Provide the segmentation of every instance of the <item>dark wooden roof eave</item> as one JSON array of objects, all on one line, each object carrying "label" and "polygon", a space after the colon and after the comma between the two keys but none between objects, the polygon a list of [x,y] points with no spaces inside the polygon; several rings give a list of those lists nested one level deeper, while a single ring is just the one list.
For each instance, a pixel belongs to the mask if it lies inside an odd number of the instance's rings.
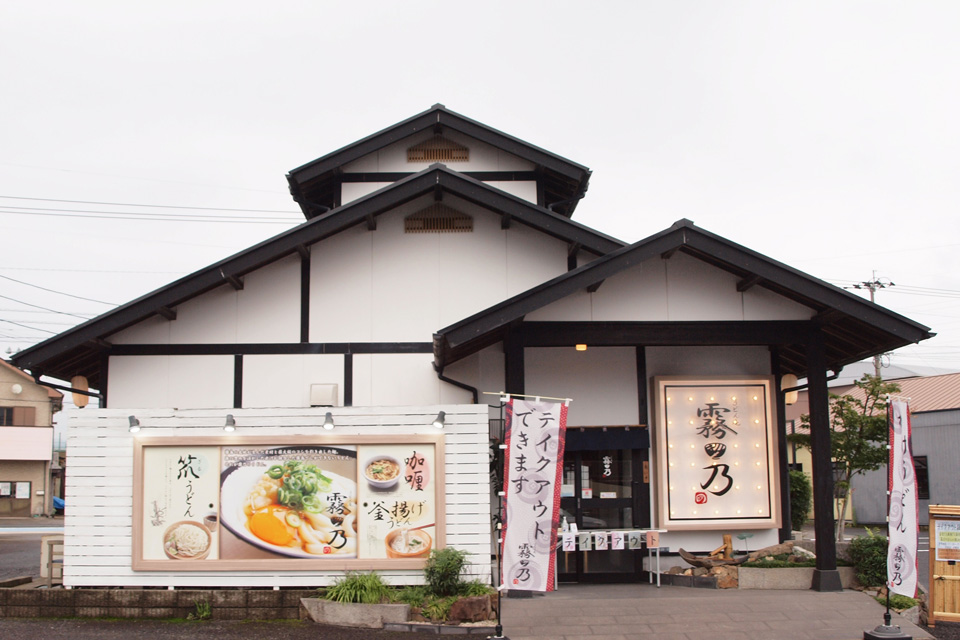
[{"label": "dark wooden roof eave", "polygon": [[[662,232],[616,251],[441,330],[435,336],[435,365],[442,367],[477,350],[478,345],[488,345],[490,340],[486,335],[498,336],[505,326],[524,317],[529,313],[575,292],[595,285],[625,269],[656,256],[668,256],[679,249],[683,251],[820,312],[810,323],[822,331],[827,340],[827,356],[832,366],[840,366],[932,337],[929,328],[833,286],[694,226],[688,220],[681,220]],[[785,343],[777,346],[789,372],[801,375],[806,371],[806,346]]]},{"label": "dark wooden roof eave", "polygon": [[556,208],[558,213],[570,217],[588,187],[591,171],[586,167],[515,137],[447,109],[442,105],[438,104],[425,111],[294,169],[286,175],[292,195],[308,218],[314,216],[310,203],[306,201],[305,185],[326,175],[333,175],[345,165],[409,136],[425,130],[447,127],[528,161],[541,168],[544,172],[555,176],[554,183],[568,185],[563,189],[568,200]]},{"label": "dark wooden roof eave", "polygon": [[[287,231],[176,281],[16,354],[11,358],[21,369],[38,370],[62,379],[77,374],[54,363],[67,353],[83,353],[93,345],[93,352],[102,347],[95,346],[111,335],[156,314],[163,308],[174,308],[184,301],[230,282],[234,279],[321,240],[410,201],[439,189],[539,230],[547,234],[601,255],[624,246],[623,242],[449,169],[442,165],[434,165],[425,170]],[[87,364],[87,378],[95,377],[93,355],[82,358]]]}]

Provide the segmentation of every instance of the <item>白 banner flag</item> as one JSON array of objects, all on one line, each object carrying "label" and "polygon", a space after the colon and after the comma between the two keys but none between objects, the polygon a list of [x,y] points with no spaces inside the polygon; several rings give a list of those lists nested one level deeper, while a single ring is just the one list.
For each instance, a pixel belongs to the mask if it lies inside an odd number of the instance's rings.
[{"label": "\u767d banner flag", "polygon": [[891,401],[888,407],[889,441],[888,482],[889,497],[888,514],[888,531],[889,541],[887,563],[887,585],[891,592],[911,597],[916,597],[918,574],[917,550],[918,546],[918,501],[915,472],[912,453],[910,417],[908,403],[901,401]]},{"label": "\u767d banner flag", "polygon": [[561,488],[567,407],[562,403],[511,399],[506,406],[506,450],[504,474],[505,508],[502,544],[502,585],[508,589],[535,591],[553,591],[554,584],[557,531],[559,522]]}]

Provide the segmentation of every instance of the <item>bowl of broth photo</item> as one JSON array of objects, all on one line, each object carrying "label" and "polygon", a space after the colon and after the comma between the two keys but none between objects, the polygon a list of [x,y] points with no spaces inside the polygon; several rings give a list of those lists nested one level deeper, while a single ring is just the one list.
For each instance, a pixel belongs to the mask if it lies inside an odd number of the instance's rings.
[{"label": "bowl of broth photo", "polygon": [[432,547],[432,538],[426,531],[418,529],[400,529],[389,532],[385,538],[387,558],[420,558],[428,555]]},{"label": "bowl of broth photo", "polygon": [[372,488],[382,490],[391,489],[397,485],[400,479],[402,468],[400,463],[395,457],[388,455],[375,455],[367,460],[363,469],[363,474],[368,483]]}]

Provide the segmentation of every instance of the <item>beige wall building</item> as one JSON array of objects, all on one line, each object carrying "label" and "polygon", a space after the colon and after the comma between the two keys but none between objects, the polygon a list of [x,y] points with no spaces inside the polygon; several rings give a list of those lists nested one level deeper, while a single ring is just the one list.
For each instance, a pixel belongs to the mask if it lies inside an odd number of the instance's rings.
[{"label": "beige wall building", "polygon": [[53,512],[50,472],[53,444],[53,415],[62,408],[62,394],[52,389],[36,384],[30,376],[0,359],[0,517],[46,515]]}]

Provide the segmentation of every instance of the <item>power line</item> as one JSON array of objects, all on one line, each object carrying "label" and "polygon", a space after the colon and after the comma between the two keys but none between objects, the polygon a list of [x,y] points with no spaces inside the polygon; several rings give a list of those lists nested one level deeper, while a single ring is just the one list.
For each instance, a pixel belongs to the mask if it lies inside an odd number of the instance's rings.
[{"label": "power line", "polygon": [[32,330],[36,330],[41,331],[55,335],[57,335],[58,332],[48,330],[36,327],[29,326],[24,324],[4,319],[0,319],[0,322],[5,322],[13,325]]},{"label": "power line", "polygon": [[54,313],[71,316],[79,318],[83,320],[88,320],[90,317],[85,317],[80,315],[58,311],[37,305],[29,303],[13,298],[6,296],[0,295],[0,299],[1,298],[15,302],[21,304],[28,306],[33,307]]},{"label": "power line", "polygon": [[192,210],[225,211],[263,213],[279,213],[296,214],[296,212],[287,210],[272,210],[225,208],[221,207],[201,207],[177,205],[141,204],[92,201],[69,200],[59,199],[27,197],[10,196],[0,195],[1,199],[8,199],[79,204],[87,204],[109,206],[122,206]]},{"label": "power line", "polygon": [[295,221],[289,221],[269,219],[228,218],[224,217],[218,218],[210,217],[206,218],[196,217],[155,217],[161,214],[137,214],[133,213],[113,214],[106,212],[82,213],[47,213],[36,211],[14,211],[7,209],[0,209],[0,213],[30,216],[93,219],[122,220],[151,221],[178,222],[197,222],[243,224],[295,224]]},{"label": "power line", "polygon": [[112,306],[116,306],[116,303],[110,303],[98,300],[88,298],[50,289],[22,281],[6,276],[0,275],[1,278],[45,291],[78,299]]}]

